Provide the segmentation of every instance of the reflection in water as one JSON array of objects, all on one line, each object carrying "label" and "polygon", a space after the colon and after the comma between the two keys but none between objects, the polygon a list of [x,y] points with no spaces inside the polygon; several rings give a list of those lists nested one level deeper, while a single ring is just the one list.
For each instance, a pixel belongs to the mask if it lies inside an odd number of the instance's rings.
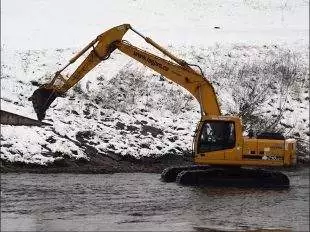
[{"label": "reflection in water", "polygon": [[52,174],[46,175],[24,174],[3,174],[1,178],[1,230],[44,230],[61,231],[65,230],[88,231],[135,230],[170,231],[212,231],[216,230],[225,231],[256,231],[307,231],[309,227],[309,172],[305,169],[296,173],[285,173],[290,177],[292,185],[290,189],[282,190],[247,189],[229,188],[205,188],[185,187],[172,183],[164,183],[159,181],[159,175],[139,173],[134,174],[94,175]]}]

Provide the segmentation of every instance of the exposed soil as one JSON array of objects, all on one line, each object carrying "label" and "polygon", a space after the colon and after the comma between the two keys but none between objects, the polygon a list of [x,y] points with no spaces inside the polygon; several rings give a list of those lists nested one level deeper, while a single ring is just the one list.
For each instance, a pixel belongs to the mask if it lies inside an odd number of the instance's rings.
[{"label": "exposed soil", "polygon": [[92,153],[90,160],[82,159],[74,159],[69,157],[59,160],[57,160],[53,163],[45,166],[36,164],[28,164],[20,162],[14,162],[14,163],[2,160],[0,164],[0,169],[2,173],[13,172],[45,173],[88,173],[93,174],[98,173],[118,173],[122,172],[129,173],[135,172],[156,173],[161,173],[165,168],[176,165],[188,165],[192,164],[192,158],[190,154],[179,155],[173,154],[169,154],[159,157],[146,157],[138,159],[132,156],[123,156],[111,153],[112,154],[105,154],[95,153],[95,151],[88,151]]}]

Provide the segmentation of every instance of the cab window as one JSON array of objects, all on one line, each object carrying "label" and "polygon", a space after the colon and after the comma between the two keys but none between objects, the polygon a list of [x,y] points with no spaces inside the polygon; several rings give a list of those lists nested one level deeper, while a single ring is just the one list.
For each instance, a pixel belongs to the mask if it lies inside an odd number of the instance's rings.
[{"label": "cab window", "polygon": [[233,122],[225,121],[205,121],[202,127],[198,142],[198,151],[199,153],[229,149],[234,147],[235,145],[235,127]]}]

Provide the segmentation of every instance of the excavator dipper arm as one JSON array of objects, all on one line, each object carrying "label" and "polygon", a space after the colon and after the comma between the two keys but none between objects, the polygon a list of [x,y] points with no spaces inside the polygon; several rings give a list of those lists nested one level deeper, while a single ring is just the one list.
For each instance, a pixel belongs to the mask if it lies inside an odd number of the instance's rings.
[{"label": "excavator dipper arm", "polygon": [[[56,72],[53,79],[48,83],[43,85],[38,89],[34,91],[33,95],[28,99],[32,101],[33,106],[38,118],[40,121],[44,119],[46,111],[54,100],[65,93],[79,81],[92,69],[97,65],[104,59],[108,58],[112,51],[110,46],[113,42],[121,40],[124,35],[128,30],[131,26],[128,24],[124,24],[113,28],[101,34],[95,39],[89,43],[89,44],[70,60],[68,64],[60,70]],[[67,79],[61,75],[61,72],[74,62],[86,52],[91,48],[94,48],[85,59],[79,66],[71,76]]]},{"label": "excavator dipper arm", "polygon": [[[65,67],[55,73],[54,77],[50,83],[45,84],[35,91],[30,99],[32,102],[36,113],[39,120],[44,119],[46,111],[54,100],[65,93],[78,82],[90,71],[103,60],[108,59],[111,54],[116,48],[134,59],[166,77],[168,79],[180,85],[190,92],[200,103],[202,114],[219,116],[221,114],[216,95],[213,87],[207,79],[201,74],[192,69],[187,62],[176,57],[149,38],[144,36],[131,27],[128,23],[113,28],[101,34],[84,48],[77,55],[73,57]],[[121,39],[129,29],[142,37],[145,41],[170,58],[172,61],[167,60],[134,46]],[[65,78],[60,73],[85,53],[91,48],[93,49],[69,78]]]}]

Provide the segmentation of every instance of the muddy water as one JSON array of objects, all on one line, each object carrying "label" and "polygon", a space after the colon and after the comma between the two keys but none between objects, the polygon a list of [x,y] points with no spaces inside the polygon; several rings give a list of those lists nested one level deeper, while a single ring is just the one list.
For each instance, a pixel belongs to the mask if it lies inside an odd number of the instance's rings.
[{"label": "muddy water", "polygon": [[73,174],[1,174],[1,230],[54,231],[72,230],[77,231],[113,231],[118,230],[127,231],[131,230],[172,231],[209,231],[209,229],[230,230],[248,230],[262,228],[267,229],[276,228],[282,230],[309,231],[309,172],[306,168],[295,172],[286,172],[291,181],[291,188],[287,190],[264,190],[254,189],[182,187],[174,183],[161,183],[158,174],[146,174],[142,173],[128,174],[101,174],[97,175]]}]

